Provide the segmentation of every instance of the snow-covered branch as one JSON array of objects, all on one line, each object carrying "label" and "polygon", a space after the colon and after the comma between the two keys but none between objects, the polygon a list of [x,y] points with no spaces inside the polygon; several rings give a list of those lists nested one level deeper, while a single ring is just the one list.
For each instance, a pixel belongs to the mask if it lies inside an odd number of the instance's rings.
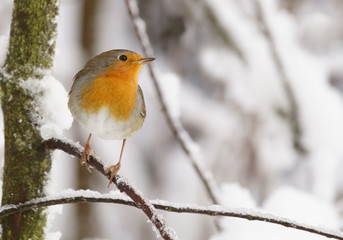
[{"label": "snow-covered branch", "polygon": [[[131,198],[137,207],[141,209],[147,216],[156,228],[163,239],[172,240],[177,239],[176,234],[166,223],[162,215],[158,214],[154,206],[150,202],[150,201],[143,197],[143,195],[129,183],[127,179],[119,175],[117,175],[112,181],[117,187],[121,192],[123,192]],[[50,139],[45,141],[45,147],[51,150],[59,149],[80,159],[83,151],[78,145],[70,141],[68,142],[57,139]],[[88,164],[97,170],[109,179],[110,179],[110,174],[105,172],[105,168],[101,161],[95,157],[91,155]]]},{"label": "snow-covered branch", "polygon": [[[166,201],[156,200],[152,200],[151,202],[154,207],[161,210],[178,213],[189,213],[213,216],[221,216],[241,218],[253,221],[261,221],[280,225],[312,233],[331,238],[343,240],[343,234],[340,232],[312,226],[305,224],[299,223],[295,221],[260,212],[250,209],[230,209],[216,205],[210,206],[201,206],[193,204],[186,204],[174,203]],[[57,195],[35,199],[18,205],[7,205],[0,208],[0,219],[9,215],[15,214],[19,212],[26,211],[31,209],[61,204],[66,204],[84,202],[113,203],[137,207],[136,203],[118,191],[114,191],[108,194],[102,194],[94,191],[86,190],[66,190]]]},{"label": "snow-covered branch", "polygon": [[[178,119],[172,115],[167,103],[165,99],[157,77],[151,63],[148,66],[152,81],[157,93],[157,96],[161,105],[169,127],[183,150],[189,158],[193,167],[203,183],[206,189],[209,196],[213,203],[218,204],[219,202],[215,194],[216,185],[212,176],[208,171],[207,173],[201,164],[199,151],[195,150],[193,141],[187,132],[182,125],[179,119]],[[139,13],[139,9],[136,0],[126,0],[126,4],[136,33],[139,41],[143,50],[145,56],[150,56],[152,53],[152,47],[148,35],[146,31],[146,26],[144,20],[140,18]]]}]

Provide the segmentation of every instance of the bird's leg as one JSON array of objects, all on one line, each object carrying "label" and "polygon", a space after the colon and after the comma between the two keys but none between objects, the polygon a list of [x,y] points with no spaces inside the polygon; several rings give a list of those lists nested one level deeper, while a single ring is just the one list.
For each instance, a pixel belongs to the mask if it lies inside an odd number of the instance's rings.
[{"label": "bird's leg", "polygon": [[110,185],[113,179],[117,174],[119,170],[121,165],[121,161],[124,148],[126,141],[126,139],[123,139],[121,151],[118,163],[114,165],[111,166],[104,171],[107,173],[111,172],[109,185]]},{"label": "bird's leg", "polygon": [[88,138],[83,152],[80,161],[81,159],[81,164],[85,164],[86,167],[89,172],[91,172],[90,169],[88,162],[90,157],[91,152],[93,152],[94,154],[94,152],[91,148],[89,142],[90,144],[90,140],[92,135],[91,132]]}]

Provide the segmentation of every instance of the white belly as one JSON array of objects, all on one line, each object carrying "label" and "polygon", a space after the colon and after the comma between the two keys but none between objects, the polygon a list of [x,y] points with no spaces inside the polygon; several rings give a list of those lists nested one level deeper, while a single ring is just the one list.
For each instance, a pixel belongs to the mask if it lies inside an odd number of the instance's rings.
[{"label": "white belly", "polygon": [[140,128],[141,124],[137,127],[136,119],[131,117],[127,122],[120,122],[114,121],[113,117],[110,114],[108,108],[103,108],[96,114],[86,114],[88,115],[81,114],[81,118],[79,122],[82,127],[87,130],[91,133],[99,137],[107,139],[123,139],[128,137],[132,135],[136,131]]}]

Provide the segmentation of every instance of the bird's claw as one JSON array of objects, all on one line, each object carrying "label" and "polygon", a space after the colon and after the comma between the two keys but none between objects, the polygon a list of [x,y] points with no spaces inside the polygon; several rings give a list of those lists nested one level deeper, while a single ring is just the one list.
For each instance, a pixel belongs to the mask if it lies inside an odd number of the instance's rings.
[{"label": "bird's claw", "polygon": [[80,160],[81,164],[81,165],[85,165],[88,171],[91,172],[90,165],[88,164],[90,157],[91,154],[95,154],[95,153],[91,148],[89,145],[90,144],[86,144]]},{"label": "bird's claw", "polygon": [[109,183],[108,186],[111,184],[114,178],[118,173],[120,168],[120,162],[118,162],[118,163],[109,167],[105,170],[106,174],[110,173]]}]

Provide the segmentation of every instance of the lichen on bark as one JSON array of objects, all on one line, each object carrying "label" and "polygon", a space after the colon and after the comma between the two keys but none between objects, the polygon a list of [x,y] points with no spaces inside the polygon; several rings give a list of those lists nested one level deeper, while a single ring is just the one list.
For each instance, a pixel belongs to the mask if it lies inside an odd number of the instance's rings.
[{"label": "lichen on bark", "polygon": [[[20,86],[20,82],[31,78],[42,79],[45,71],[52,67],[54,54],[56,29],[57,24],[55,20],[58,13],[57,0],[15,0],[12,16],[9,47],[3,71],[0,75],[1,97],[1,103],[4,119],[5,153],[5,159],[3,179],[2,205],[20,203],[33,198],[44,196],[44,188],[51,165],[50,153],[44,148],[38,127],[32,117],[35,109],[33,105],[35,97]],[[2,239],[44,239],[44,229],[46,221],[46,217],[43,209],[37,209],[7,217],[1,222],[3,230]]]}]

